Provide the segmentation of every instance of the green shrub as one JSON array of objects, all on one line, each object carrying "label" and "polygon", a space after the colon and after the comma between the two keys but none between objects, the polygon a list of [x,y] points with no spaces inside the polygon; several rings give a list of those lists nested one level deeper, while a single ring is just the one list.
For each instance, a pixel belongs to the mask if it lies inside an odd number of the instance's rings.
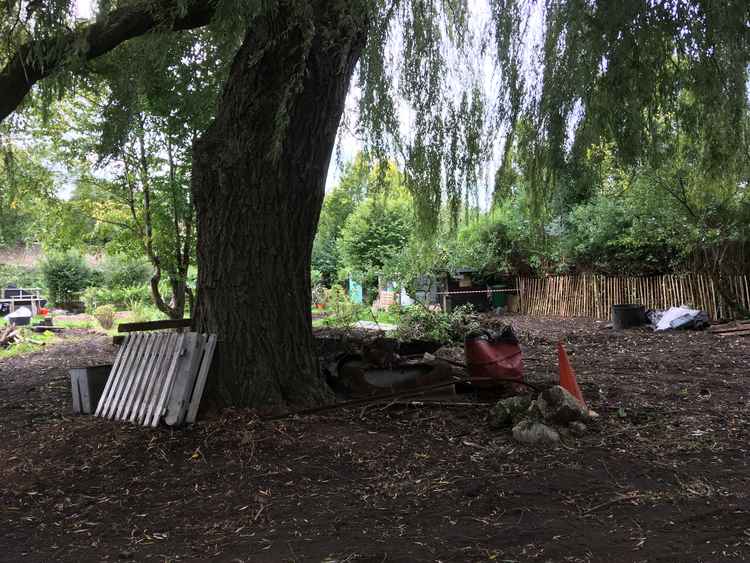
[{"label": "green shrub", "polygon": [[318,270],[312,269],[311,272],[311,286],[321,285],[322,283],[322,275],[320,271]]},{"label": "green shrub", "polygon": [[114,306],[120,309],[131,308],[134,303],[139,303],[145,306],[151,302],[151,294],[149,285],[141,285],[141,286],[110,289],[99,287],[89,287],[80,295],[85,304],[87,312],[92,313],[98,306],[109,304]]},{"label": "green shrub", "polygon": [[111,256],[106,256],[99,267],[102,275],[102,282],[105,287],[109,289],[123,288],[139,286],[146,284],[151,276],[153,270],[150,264],[143,258],[134,258],[126,256],[115,255]]},{"label": "green shrub", "polygon": [[451,340],[450,335],[450,321],[449,316],[441,311],[432,310],[421,306],[411,306],[402,310],[400,314],[396,335],[399,340],[428,340],[440,342],[447,342]]},{"label": "green shrub", "polygon": [[28,288],[35,287],[44,287],[45,281],[42,272],[39,268],[27,267],[10,264],[0,264],[0,287],[5,288],[11,283],[15,284],[18,287]]},{"label": "green shrub", "polygon": [[438,310],[429,309],[420,305],[415,305],[404,309],[400,312],[396,334],[397,338],[404,341],[411,340],[424,340],[442,342],[461,342],[467,334],[480,328],[480,322],[471,305],[467,304],[456,308],[448,314]]},{"label": "green shrub", "polygon": [[96,308],[93,315],[99,323],[104,330],[109,330],[113,327],[116,313],[115,308],[111,305],[103,305]]},{"label": "green shrub", "polygon": [[397,301],[388,306],[387,314],[393,318],[399,319],[404,309]]},{"label": "green shrub", "polygon": [[328,290],[326,300],[326,311],[330,314],[322,321],[324,325],[339,328],[350,328],[359,318],[363,306],[352,303],[345,291],[340,285],[334,285]]},{"label": "green shrub", "polygon": [[127,305],[127,309],[130,313],[129,322],[145,322],[150,320],[150,312],[148,309],[147,305],[138,299],[131,299]]},{"label": "green shrub", "polygon": [[41,267],[50,301],[58,305],[74,302],[86,287],[90,285],[92,275],[91,270],[81,255],[75,252],[49,254],[44,260]]}]

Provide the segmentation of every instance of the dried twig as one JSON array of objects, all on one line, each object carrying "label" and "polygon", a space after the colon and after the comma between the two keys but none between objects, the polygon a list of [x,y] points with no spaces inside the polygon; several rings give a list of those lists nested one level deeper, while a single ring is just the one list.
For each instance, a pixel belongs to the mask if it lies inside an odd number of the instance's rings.
[{"label": "dried twig", "polygon": [[583,514],[584,516],[589,514],[600,509],[605,508],[614,504],[625,501],[638,499],[640,495],[634,491],[629,493],[619,495],[603,503],[594,506],[584,511]]}]

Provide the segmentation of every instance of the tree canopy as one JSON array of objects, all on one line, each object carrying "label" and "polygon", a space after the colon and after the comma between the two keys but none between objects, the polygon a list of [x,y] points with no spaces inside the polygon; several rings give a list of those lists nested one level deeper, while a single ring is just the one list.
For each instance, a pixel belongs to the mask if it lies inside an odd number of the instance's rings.
[{"label": "tree canopy", "polygon": [[[478,189],[480,165],[501,151],[499,179],[510,173],[509,155],[523,121],[530,129],[525,142],[532,192],[540,195],[567,188],[563,179],[577,155],[601,141],[612,142],[619,157],[629,162],[647,160],[657,166],[668,130],[679,129],[707,140],[695,164],[710,175],[723,173],[728,163],[747,155],[747,68],[750,61],[750,6],[742,0],[662,0],[651,2],[488,0],[475,6],[461,0],[361,0],[362,8],[375,17],[358,67],[359,124],[368,152],[395,157],[404,166],[406,182],[414,196],[420,223],[434,228],[444,200],[454,216]],[[86,63],[138,35],[211,24],[211,41],[229,49],[238,44],[240,28],[265,11],[277,9],[277,2],[194,1],[100,3],[96,22],[76,22],[71,0],[28,2],[6,0],[0,35],[4,40],[0,60],[4,118],[15,108],[31,86],[50,74],[56,79],[41,90],[48,95],[70,85],[71,72],[86,72]],[[168,47],[158,52],[179,68],[179,53]],[[147,53],[130,51],[131,61],[143,61]],[[172,43],[161,35],[150,45]],[[213,61],[208,58],[203,68],[210,73]],[[476,68],[467,68],[466,59],[476,61]]]}]

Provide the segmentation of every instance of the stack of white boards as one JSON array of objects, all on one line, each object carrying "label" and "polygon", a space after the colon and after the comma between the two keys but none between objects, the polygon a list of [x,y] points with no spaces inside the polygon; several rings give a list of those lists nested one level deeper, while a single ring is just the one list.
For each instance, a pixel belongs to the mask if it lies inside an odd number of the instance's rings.
[{"label": "stack of white boards", "polygon": [[216,336],[190,332],[179,333],[169,332],[136,333],[128,334],[119,351],[96,409],[95,416],[122,421],[129,421],[140,425],[156,427],[162,418],[167,425],[172,426],[195,422],[216,344]]}]

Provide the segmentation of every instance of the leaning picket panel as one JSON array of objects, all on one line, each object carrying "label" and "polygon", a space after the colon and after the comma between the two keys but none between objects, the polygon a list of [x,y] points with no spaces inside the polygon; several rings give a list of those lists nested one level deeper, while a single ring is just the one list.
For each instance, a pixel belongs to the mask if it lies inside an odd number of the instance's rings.
[{"label": "leaning picket panel", "polygon": [[169,426],[195,422],[216,346],[216,335],[192,333],[174,333],[130,334],[120,349],[96,410],[97,416],[155,426],[163,419]]},{"label": "leaning picket panel", "polygon": [[165,356],[160,367],[160,371],[153,379],[153,385],[147,392],[147,397],[144,401],[142,412],[139,414],[138,423],[146,426],[150,425],[153,414],[157,407],[165,382],[168,373],[172,365],[176,362],[180,352],[180,345],[185,334],[175,334],[170,337],[168,345],[165,351]]},{"label": "leaning picket panel", "polygon": [[123,401],[121,401],[121,410],[118,410],[116,418],[119,420],[128,420],[136,398],[142,385],[147,373],[151,371],[155,362],[155,351],[160,341],[160,334],[151,334],[147,336],[149,343],[138,368],[133,371],[132,381]]},{"label": "leaning picket panel", "polygon": [[134,349],[128,361],[125,365],[119,381],[113,392],[112,400],[105,414],[108,419],[113,419],[128,384],[132,376],[133,365],[136,365],[140,360],[147,344],[147,335],[141,333],[135,343]]},{"label": "leaning picket panel", "polygon": [[191,424],[195,422],[207,379],[215,348],[217,339],[216,335],[212,334],[208,336],[204,351],[203,358],[202,358],[198,375],[196,380],[185,421],[186,423]]},{"label": "leaning picket panel", "polygon": [[136,360],[129,371],[129,373],[124,385],[123,393],[114,413],[113,418],[117,420],[124,420],[128,417],[126,410],[128,406],[132,401],[132,396],[135,387],[142,377],[142,375],[151,358],[151,352],[154,342],[154,334],[146,334],[143,348],[140,355]]},{"label": "leaning picket panel", "polygon": [[110,419],[114,419],[116,412],[122,401],[127,387],[132,378],[134,366],[137,366],[142,359],[144,351],[148,343],[146,334],[140,333],[133,350],[125,365],[117,386],[114,390],[113,398],[108,410],[104,415]]},{"label": "leaning picket panel", "polygon": [[142,339],[143,334],[137,333],[132,336],[123,346],[125,352],[122,358],[122,362],[116,373],[113,367],[113,373],[108,377],[112,381],[112,385],[107,394],[102,396],[96,415],[107,418],[115,403],[117,393],[121,386],[130,364],[136,356]]},{"label": "leaning picket panel", "polygon": [[143,412],[138,415],[138,423],[144,426],[149,426],[156,410],[168,374],[172,367],[179,359],[181,343],[185,336],[184,334],[174,334],[170,340],[169,345],[164,354],[164,359],[158,376],[154,377],[154,382],[153,386],[148,392],[148,397],[144,404]]},{"label": "leaning picket panel", "polygon": [[122,420],[128,420],[132,422],[138,413],[146,387],[151,377],[158,367],[161,358],[160,354],[164,344],[166,335],[160,334],[154,335],[154,342],[150,359],[139,380],[135,382],[133,388],[129,402],[126,406],[124,415]]},{"label": "leaning picket panel", "polygon": [[168,366],[177,337],[177,333],[168,333],[160,335],[159,344],[157,348],[157,359],[155,360],[153,370],[146,374],[141,390],[136,398],[136,404],[133,409],[130,419],[131,422],[142,424],[148,407],[154,393],[153,391],[158,381],[162,378]]},{"label": "leaning picket panel", "polygon": [[105,387],[95,412],[95,416],[100,416],[105,404],[105,399],[109,394],[114,384],[115,377],[122,369],[124,356],[130,352],[130,343],[132,339],[130,335],[128,335],[119,350],[109,376],[106,382]]},{"label": "leaning picket panel", "polygon": [[192,390],[194,386],[205,341],[204,335],[196,333],[189,333],[186,337],[186,353],[182,358],[177,372],[174,379],[174,383],[166,404],[164,422],[171,427],[182,423],[186,415]]},{"label": "leaning picket panel", "polygon": [[168,370],[163,380],[161,390],[159,394],[158,402],[152,404],[147,415],[144,425],[148,425],[150,419],[150,425],[155,428],[158,424],[159,420],[163,413],[165,405],[173,384],[175,372],[177,368],[178,361],[184,352],[184,347],[185,333],[182,333],[175,348],[174,354]]}]

